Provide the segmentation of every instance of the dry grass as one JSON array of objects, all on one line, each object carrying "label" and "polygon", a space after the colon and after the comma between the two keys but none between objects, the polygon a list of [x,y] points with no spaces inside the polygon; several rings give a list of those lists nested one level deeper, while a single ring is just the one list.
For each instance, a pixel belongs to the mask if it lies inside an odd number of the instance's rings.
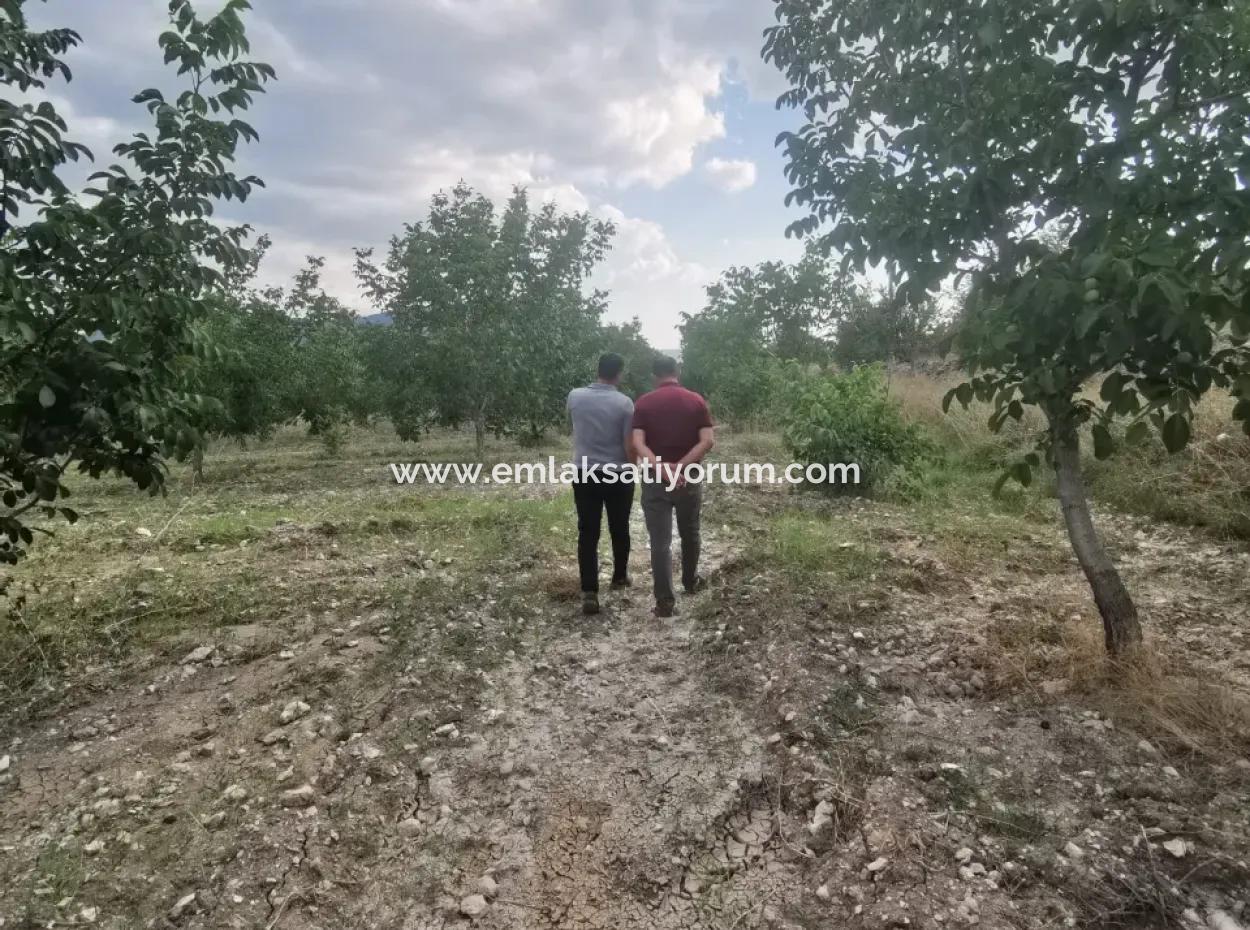
[{"label": "dry grass", "polygon": [[[995,624],[982,661],[992,671],[995,682],[1003,691],[1030,694],[1043,704],[1070,694],[1079,697],[1082,704],[1102,712],[1108,719],[1168,749],[1195,754],[1214,761],[1245,755],[1250,746],[1250,700],[1209,671],[1201,672],[1170,656],[1166,642],[1150,638],[1134,656],[1112,661],[1106,654],[1102,629],[1097,620],[1072,618],[1044,623],[1022,621]],[[1047,694],[1056,682],[1063,682],[1062,690]]]},{"label": "dry grass", "polygon": [[581,599],[580,581],[577,572],[561,568],[551,568],[544,571],[539,578],[539,588],[551,599],[558,602],[571,602]]},{"label": "dry grass", "polygon": [[[1196,407],[1192,441],[1186,450],[1171,456],[1155,437],[1138,447],[1123,448],[1107,461],[1096,461],[1090,453],[1084,458],[1087,482],[1094,500],[1121,510],[1181,524],[1204,527],[1223,537],[1250,538],[1250,440],[1231,417],[1234,399],[1225,392],[1213,391]],[[1031,448],[1045,424],[1038,410],[1027,409],[1021,423],[1009,422],[999,434],[990,433],[987,423],[992,407],[975,401],[966,411],[955,402],[947,415],[941,412],[941,398],[962,380],[958,373],[935,376],[910,372],[893,372],[890,377],[890,393],[900,401],[907,416],[918,423],[966,469],[998,469]],[[1049,475],[1042,475],[1042,489],[1050,488]],[[1098,385],[1092,382],[1087,391],[1096,393]]]}]

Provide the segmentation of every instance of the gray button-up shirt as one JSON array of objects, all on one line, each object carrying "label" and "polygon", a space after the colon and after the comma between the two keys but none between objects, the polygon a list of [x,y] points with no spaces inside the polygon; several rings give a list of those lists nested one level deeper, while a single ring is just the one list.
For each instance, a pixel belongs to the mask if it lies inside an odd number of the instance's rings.
[{"label": "gray button-up shirt", "polygon": [[574,449],[573,454],[574,464],[581,465],[583,458],[590,463],[602,465],[628,463],[634,403],[613,385],[596,382],[584,387],[576,388],[569,393],[566,405],[572,420]]}]

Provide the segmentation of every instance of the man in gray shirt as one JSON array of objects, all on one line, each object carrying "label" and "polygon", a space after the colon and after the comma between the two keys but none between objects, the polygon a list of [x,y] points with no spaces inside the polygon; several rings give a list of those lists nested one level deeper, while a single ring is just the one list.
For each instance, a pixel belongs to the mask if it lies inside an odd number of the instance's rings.
[{"label": "man in gray shirt", "polygon": [[[624,359],[614,352],[601,355],[598,364],[598,380],[590,385],[572,390],[566,402],[573,426],[574,463],[580,472],[573,486],[578,522],[578,559],[584,614],[594,614],[599,612],[598,548],[603,514],[606,509],[613,554],[612,588],[629,586],[628,561],[630,548],[629,519],[634,493],[633,481],[623,480],[622,467],[633,461],[631,430],[634,407],[632,401],[617,388],[624,368]],[[593,475],[586,469],[587,465],[598,467]]]}]

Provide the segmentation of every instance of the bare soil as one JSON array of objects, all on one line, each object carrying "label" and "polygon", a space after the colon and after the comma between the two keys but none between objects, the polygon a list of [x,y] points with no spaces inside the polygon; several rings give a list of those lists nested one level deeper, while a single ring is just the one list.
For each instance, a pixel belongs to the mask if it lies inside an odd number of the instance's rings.
[{"label": "bare soil", "polygon": [[[1185,926],[1232,930],[1250,923],[1250,738],[1235,715],[1207,730],[1154,724],[1083,667],[1098,665],[1096,621],[1056,523],[1005,544],[992,560],[974,561],[955,524],[936,534],[898,507],[792,501],[770,491],[725,490],[713,496],[705,522],[707,591],[683,600],[673,622],[650,617],[644,532],[635,525],[634,588],[605,597],[605,613],[583,619],[573,598],[572,568],[517,556],[489,577],[464,578],[454,561],[417,568],[428,596],[398,599],[385,590],[273,625],[260,618],[180,635],[122,667],[95,670],[55,709],[6,725],[0,791],[0,926],[247,928],[696,928]],[[1154,649],[1175,676],[1196,667],[1235,702],[1250,692],[1250,555],[1244,547],[1110,517],[1103,521],[1142,606]],[[833,551],[863,557],[844,572],[792,571],[760,555],[757,522],[793,505],[832,538]],[[381,575],[399,561],[357,557],[345,542],[328,561],[315,525],[282,524],[260,544],[286,558],[281,579]]]}]

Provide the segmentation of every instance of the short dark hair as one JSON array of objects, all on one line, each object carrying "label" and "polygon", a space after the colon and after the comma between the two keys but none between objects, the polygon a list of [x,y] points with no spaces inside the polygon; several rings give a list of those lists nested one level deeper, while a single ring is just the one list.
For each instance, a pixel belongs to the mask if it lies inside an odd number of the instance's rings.
[{"label": "short dark hair", "polygon": [[674,358],[667,356],[658,356],[653,363],[652,370],[655,377],[665,377],[676,376],[678,369],[678,363]]},{"label": "short dark hair", "polygon": [[621,355],[613,352],[603,353],[599,358],[597,370],[599,378],[608,381],[616,379],[624,369],[625,361]]}]

